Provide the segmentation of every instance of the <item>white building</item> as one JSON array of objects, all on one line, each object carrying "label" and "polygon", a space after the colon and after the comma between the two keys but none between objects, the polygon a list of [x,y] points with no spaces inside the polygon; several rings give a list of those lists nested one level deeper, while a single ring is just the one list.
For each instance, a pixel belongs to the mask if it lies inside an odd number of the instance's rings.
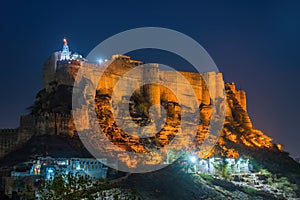
[{"label": "white building", "polygon": [[218,169],[218,166],[222,165],[227,167],[228,172],[229,174],[240,173],[249,173],[249,159],[245,159],[241,158],[237,159],[229,158],[225,158],[225,159],[217,157],[211,157],[213,158],[205,159],[200,159],[192,163],[190,168],[187,172],[194,173],[196,172],[203,173],[215,174]]}]

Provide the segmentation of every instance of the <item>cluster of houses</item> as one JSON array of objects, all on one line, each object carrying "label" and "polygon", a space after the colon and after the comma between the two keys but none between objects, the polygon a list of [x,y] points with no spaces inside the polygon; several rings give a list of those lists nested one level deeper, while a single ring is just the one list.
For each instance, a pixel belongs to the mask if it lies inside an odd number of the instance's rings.
[{"label": "cluster of houses", "polygon": [[107,177],[108,167],[104,164],[107,164],[107,159],[81,158],[61,158],[43,157],[39,157],[33,160],[16,165],[10,173],[3,176],[1,182],[4,187],[4,191],[6,195],[11,196],[13,191],[19,194],[23,192],[28,192],[29,190],[33,193],[37,191],[41,183],[45,180],[49,180],[54,177],[56,173],[73,174],[87,175],[92,178],[98,179],[100,178],[104,179]]},{"label": "cluster of houses", "polygon": [[226,168],[226,172],[229,174],[241,173],[241,174],[245,173],[250,173],[251,164],[250,166],[249,163],[249,159],[245,159],[241,158],[237,159],[231,158],[226,158],[214,157],[206,159],[199,159],[195,156],[191,156],[189,159],[189,167],[187,168],[187,172],[190,173],[201,173],[216,174],[219,169],[220,171],[220,168]]},{"label": "cluster of houses", "polygon": [[[281,179],[274,177],[270,174],[265,174],[261,172],[255,172],[252,166],[249,162],[249,159],[241,158],[236,159],[230,158],[226,158],[214,157],[207,159],[200,159],[196,156],[191,155],[187,161],[187,167],[186,169],[187,173],[206,173],[211,175],[217,178],[224,178],[224,172],[230,177],[230,181],[235,185],[241,187],[251,188],[255,191],[263,191],[272,194],[276,197],[281,198],[291,199],[295,198],[296,194],[293,190],[293,184],[290,183],[287,178],[283,177]],[[270,181],[275,183],[270,183]]]}]

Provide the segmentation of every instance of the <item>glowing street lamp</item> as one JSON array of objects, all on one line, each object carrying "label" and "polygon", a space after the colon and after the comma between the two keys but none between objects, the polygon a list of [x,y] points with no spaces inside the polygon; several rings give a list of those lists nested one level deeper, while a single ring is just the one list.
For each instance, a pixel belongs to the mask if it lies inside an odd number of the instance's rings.
[{"label": "glowing street lamp", "polygon": [[197,157],[193,155],[192,156],[191,155],[189,159],[192,163],[196,163],[197,159]]}]

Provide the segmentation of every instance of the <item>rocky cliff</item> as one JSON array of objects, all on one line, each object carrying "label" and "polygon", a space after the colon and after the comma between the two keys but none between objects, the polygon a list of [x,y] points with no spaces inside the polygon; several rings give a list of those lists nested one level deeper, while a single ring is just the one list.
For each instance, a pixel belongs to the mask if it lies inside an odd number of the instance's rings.
[{"label": "rocky cliff", "polygon": [[[213,149],[199,151],[199,157],[209,158],[215,155],[234,158],[243,157],[254,159],[256,164],[265,166],[268,170],[288,176],[294,182],[300,181],[299,175],[300,169],[299,165],[290,158],[286,152],[282,151],[281,145],[273,143],[271,138],[253,126],[247,112],[246,99],[246,91],[236,89],[235,83],[223,83],[223,74],[214,72],[200,74],[188,72],[179,72],[188,82],[180,80],[176,71],[159,71],[154,67],[146,73],[151,73],[158,80],[164,81],[165,85],[148,85],[136,88],[141,83],[141,79],[135,74],[131,76],[123,76],[136,66],[125,60],[116,60],[105,70],[100,66],[75,61],[69,62],[58,62],[54,53],[44,65],[43,83],[44,87],[37,95],[36,101],[30,109],[30,115],[22,117],[20,129],[35,137],[40,137],[44,135],[58,135],[76,138],[78,128],[83,130],[89,127],[90,120],[87,115],[91,108],[95,108],[98,122],[107,138],[121,149],[134,152],[148,152],[154,149],[159,149],[169,144],[175,136],[180,135],[180,122],[184,108],[187,115],[193,117],[193,105],[189,102],[190,95],[187,90],[187,82],[193,90],[195,94],[200,112],[198,116],[200,120],[197,126],[197,133],[193,134],[195,139],[191,145],[184,137],[180,141],[191,151],[198,152],[209,132],[213,111],[213,102],[217,105],[217,110],[225,106],[225,112],[222,131]],[[113,95],[119,100],[119,104],[129,104],[129,116],[122,118],[123,123],[137,125],[144,127],[151,123],[152,118],[149,110],[153,104],[160,103],[166,115],[166,120],[162,127],[155,127],[155,134],[146,138],[140,138],[133,134],[129,134],[131,125],[126,132],[117,125],[113,109]],[[80,100],[83,106],[72,110],[82,116],[75,127],[74,120],[71,114],[73,86],[81,66],[87,69],[77,81],[79,85],[84,87],[79,89],[86,94]],[[131,83],[126,89],[134,91],[131,95],[124,96],[124,91],[115,92],[114,88],[122,78]],[[181,93],[188,109],[182,107],[175,91],[168,88],[174,88]],[[91,84],[96,91],[95,98],[87,93],[84,88]],[[17,149],[23,144],[14,144],[9,138],[10,151]],[[157,157],[158,163],[167,158],[153,152],[152,156]],[[125,165],[133,165],[133,163],[127,163],[128,159],[124,156],[123,161]],[[117,109],[117,115],[122,116],[122,109]],[[91,133],[90,138],[96,138],[98,133]],[[218,104],[219,99],[224,100],[226,105]],[[77,144],[78,149],[80,152],[83,144]],[[98,82],[99,72],[104,73]],[[15,132],[10,137],[18,137]],[[102,146],[102,141],[98,140],[99,146]],[[2,155],[9,153],[7,149]],[[285,169],[287,164],[291,168]],[[144,72],[138,72],[141,76]],[[221,120],[217,116],[216,120]]]},{"label": "rocky cliff", "polygon": [[[187,72],[179,72],[187,82],[182,81],[175,71],[160,71],[154,68],[147,68],[146,74],[151,74],[153,70],[157,70],[151,78],[156,78],[162,81],[165,85],[154,86],[148,85],[138,88],[134,85],[142,81],[138,76],[141,72],[128,76],[123,76],[135,67],[132,63],[121,59],[116,60],[105,70],[99,66],[75,61],[69,62],[58,62],[55,53],[45,62],[43,78],[44,89],[39,92],[35,103],[30,109],[32,114],[21,117],[21,130],[28,130],[33,135],[66,135],[73,136],[76,132],[76,128],[83,129],[88,126],[89,120],[86,115],[88,111],[81,109],[72,110],[83,116],[77,123],[81,125],[75,128],[74,122],[71,115],[73,86],[80,66],[86,69],[79,82],[83,82],[83,87],[92,84],[97,91],[95,101],[81,100],[85,109],[95,106],[100,124],[109,138],[125,148],[135,151],[145,151],[150,146],[162,147],[168,144],[177,134],[180,130],[180,121],[183,110],[176,95],[178,91],[185,100],[188,114],[192,116],[192,104],[189,100],[190,95],[187,91],[187,83],[194,91],[200,111],[200,120],[196,137],[196,144],[191,145],[195,150],[203,142],[209,131],[213,111],[212,102],[218,98],[226,99],[224,127],[218,142],[218,148],[199,156],[209,157],[215,154],[236,158],[240,156],[240,151],[233,147],[229,147],[224,144],[233,143],[248,147],[267,149],[277,152],[281,152],[281,145],[273,144],[271,138],[253,127],[247,112],[245,91],[237,90],[234,83],[224,84],[222,74],[213,72],[202,74]],[[124,123],[135,123],[145,126],[151,121],[149,114],[149,108],[154,104],[160,103],[167,114],[167,120],[162,129],[153,137],[142,139],[128,134],[115,123],[112,108],[112,98],[113,92],[117,99],[128,99],[130,106],[130,119],[123,118]],[[122,91],[113,90],[120,79],[125,79],[129,83],[126,89],[130,88],[135,93],[126,97]],[[98,83],[99,73],[104,73]],[[168,88],[176,88],[177,91],[172,90]],[[117,115],[123,110],[117,110]],[[87,91],[83,88],[81,92]]]},{"label": "rocky cliff", "polygon": [[[110,139],[125,149],[130,149],[135,152],[144,151],[151,146],[155,146],[162,147],[170,142],[179,131],[179,123],[182,109],[175,93],[167,88],[175,88],[183,94],[184,98],[189,98],[189,94],[186,92],[186,83],[178,79],[177,72],[171,71],[159,71],[155,73],[158,79],[164,82],[168,87],[163,86],[159,86],[154,89],[150,87],[135,88],[135,84],[139,84],[140,79],[135,74],[131,76],[123,76],[136,66],[127,61],[119,59],[112,63],[106,70],[102,70],[100,66],[87,63],[82,63],[74,61],[70,62],[58,62],[53,54],[45,64],[44,69],[44,89],[37,96],[37,100],[32,109],[32,115],[44,116],[45,120],[36,120],[35,129],[36,134],[43,134],[48,133],[72,135],[76,132],[72,117],[65,117],[71,114],[71,104],[72,90],[79,68],[82,67],[87,68],[79,81],[86,82],[82,85],[94,84],[93,86],[97,91],[94,105],[88,105],[88,101],[84,99],[87,108],[95,105],[99,121],[104,131]],[[234,83],[228,83],[224,84],[222,74],[213,72],[207,73],[200,75],[196,73],[186,72],[179,72],[188,82],[194,91],[198,101],[200,110],[200,121],[196,137],[196,144],[190,147],[195,149],[201,144],[209,132],[210,122],[212,115],[212,103],[213,99],[220,98],[226,99],[224,128],[218,141],[218,145],[213,150],[199,156],[205,157],[209,157],[216,154],[224,156],[236,158],[244,154],[244,147],[255,149],[269,150],[273,152],[282,152],[281,145],[272,143],[272,139],[260,131],[253,127],[247,112],[246,99],[246,93],[242,90],[237,90]],[[119,99],[129,99],[130,110],[131,119],[122,119],[126,123],[132,120],[143,126],[149,124],[149,108],[158,100],[167,113],[167,120],[165,126],[153,137],[145,139],[140,139],[128,134],[117,125],[113,117],[112,104],[112,93]],[[127,79],[129,83],[128,87],[132,87],[134,92],[131,96],[123,96],[123,91],[115,92],[114,88],[120,79]],[[83,118],[80,123],[83,130],[87,125],[89,119]],[[100,72],[104,73],[98,83],[98,78]],[[225,88],[225,94],[223,94],[222,88]],[[86,111],[81,114],[85,116]],[[55,115],[48,113],[58,113]],[[63,113],[64,117],[59,116]],[[60,127],[63,123],[64,128]]]}]

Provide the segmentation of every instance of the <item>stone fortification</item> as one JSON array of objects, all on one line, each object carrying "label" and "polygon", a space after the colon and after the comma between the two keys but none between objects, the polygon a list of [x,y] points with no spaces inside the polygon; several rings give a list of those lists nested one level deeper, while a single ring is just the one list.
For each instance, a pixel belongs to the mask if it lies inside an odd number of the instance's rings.
[{"label": "stone fortification", "polygon": [[[43,73],[43,89],[46,93],[55,92],[53,85],[73,87],[74,82],[80,67],[86,68],[84,73],[89,74],[89,79],[85,79],[85,74],[81,77],[91,83],[98,83],[94,86],[99,94],[111,96],[115,86],[125,73],[136,67],[136,63],[126,57],[126,60],[118,58],[104,71],[102,65],[96,65],[80,60],[67,60],[61,61],[58,59],[59,53],[53,53],[44,64]],[[12,151],[32,137],[34,135],[42,135],[46,134],[53,135],[66,135],[73,136],[76,132],[71,112],[61,111],[58,108],[54,111],[46,111],[38,113],[34,113],[20,117],[20,126],[18,129],[4,130],[0,130],[0,140],[1,144],[0,157],[1,157]],[[151,104],[159,104],[164,102],[174,110],[180,110],[174,107],[178,106],[178,100],[175,94],[165,86],[170,86],[177,89],[185,98],[189,98],[188,93],[185,93],[186,89],[186,83],[178,79],[175,71],[165,71],[159,70],[157,66],[151,65],[138,76],[127,77],[131,82],[140,81],[140,77],[143,77],[160,80],[165,82],[164,86],[156,85],[145,85],[135,91],[145,98]],[[201,114],[204,122],[209,120],[211,113],[209,106],[212,99],[218,98],[224,96],[224,85],[222,73],[210,72],[201,74],[190,72],[179,72],[189,83],[193,89],[197,98],[199,105],[202,109]],[[246,95],[245,91],[237,90],[234,83],[225,85],[226,91],[230,93],[231,97],[226,101],[226,116],[228,120],[233,120],[247,128],[252,128],[252,124],[246,110]],[[83,117],[80,122],[82,128],[87,127],[89,119]],[[79,111],[75,110],[75,112],[83,112],[81,116],[86,116],[87,110],[83,111]],[[99,82],[98,81],[100,71],[103,74]],[[117,93],[116,96],[120,99],[124,98]],[[127,86],[136,89],[134,84]],[[236,113],[239,113],[237,120]]]}]

